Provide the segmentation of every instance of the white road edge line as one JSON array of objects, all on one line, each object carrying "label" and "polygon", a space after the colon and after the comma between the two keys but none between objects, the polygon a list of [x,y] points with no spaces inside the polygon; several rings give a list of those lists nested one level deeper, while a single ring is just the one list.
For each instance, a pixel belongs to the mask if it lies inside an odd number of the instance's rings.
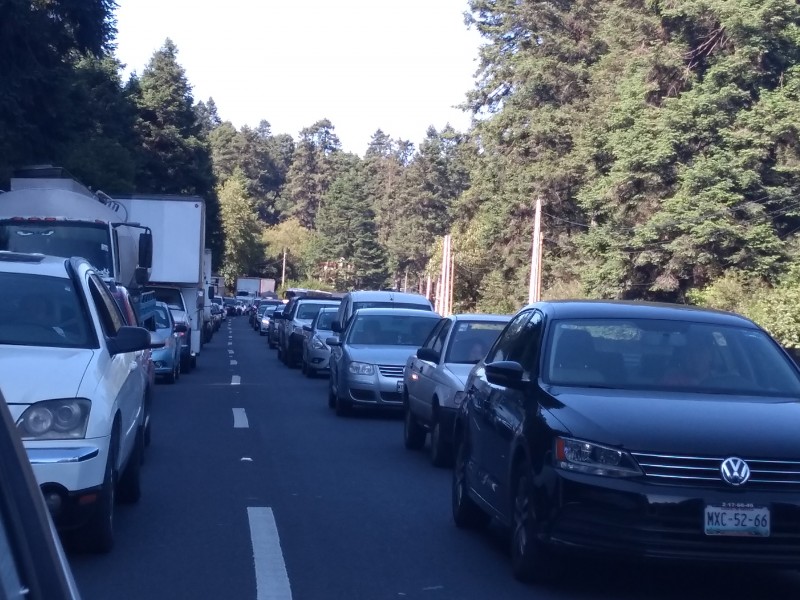
[{"label": "white road edge line", "polygon": [[231,366],[235,366],[238,365],[238,361],[234,360],[230,360],[230,364]]},{"label": "white road edge line", "polygon": [[231,381],[231,385],[240,385],[241,383],[241,377],[238,375],[233,375]]},{"label": "white road edge line", "polygon": [[256,600],[291,600],[292,596],[290,584],[280,544],[279,536],[272,509],[268,507],[247,507],[253,552],[256,580]]},{"label": "white road edge line", "polygon": [[233,416],[233,428],[249,428],[249,424],[247,416],[244,408],[232,408]]}]

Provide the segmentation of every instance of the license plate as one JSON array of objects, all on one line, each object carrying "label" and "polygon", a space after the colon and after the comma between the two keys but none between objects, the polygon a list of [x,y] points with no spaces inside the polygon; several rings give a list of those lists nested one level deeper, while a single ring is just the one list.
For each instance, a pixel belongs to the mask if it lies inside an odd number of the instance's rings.
[{"label": "license plate", "polygon": [[398,381],[396,385],[397,390],[397,394],[398,393],[402,394],[404,390],[404,382],[402,381]]},{"label": "license plate", "polygon": [[705,507],[705,534],[719,536],[738,536],[769,537],[771,521],[769,508],[736,503],[729,503],[721,505],[709,505]]}]

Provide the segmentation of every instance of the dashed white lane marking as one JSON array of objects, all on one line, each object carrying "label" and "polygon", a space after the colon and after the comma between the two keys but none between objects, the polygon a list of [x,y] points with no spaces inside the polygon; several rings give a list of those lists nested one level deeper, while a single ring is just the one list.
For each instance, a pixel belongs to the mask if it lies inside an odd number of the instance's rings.
[{"label": "dashed white lane marking", "polygon": [[256,580],[256,600],[291,600],[292,596],[290,584],[280,544],[279,536],[272,509],[268,507],[247,507],[253,551]]},{"label": "dashed white lane marking", "polygon": [[232,340],[231,342],[230,340],[228,343],[229,346],[232,346],[233,344]]},{"label": "dashed white lane marking", "polygon": [[249,428],[249,424],[246,413],[244,408],[232,408],[233,416],[233,424],[234,428]]},{"label": "dashed white lane marking", "polygon": [[238,363],[238,361],[234,360],[230,360],[230,365],[232,366],[236,366]]},{"label": "dashed white lane marking", "polygon": [[233,375],[231,381],[231,385],[240,385],[241,383],[241,377],[238,375]]},{"label": "dashed white lane marking", "polygon": [[234,350],[232,349],[228,349],[228,353],[231,355],[235,354],[234,353]]}]

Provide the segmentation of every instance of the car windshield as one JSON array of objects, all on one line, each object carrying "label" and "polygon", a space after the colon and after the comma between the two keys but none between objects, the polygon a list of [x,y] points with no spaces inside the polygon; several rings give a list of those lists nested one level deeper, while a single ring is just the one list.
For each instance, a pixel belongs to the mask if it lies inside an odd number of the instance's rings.
[{"label": "car windshield", "polygon": [[310,320],[314,319],[322,308],[332,305],[312,303],[301,303],[298,307],[296,318],[302,320]]},{"label": "car windshield", "polygon": [[445,363],[476,364],[484,357],[506,325],[506,321],[491,322],[481,321],[458,321],[451,336],[445,359]]},{"label": "car windshield", "polygon": [[155,310],[155,321],[157,329],[170,329],[170,321],[167,309],[162,306],[157,306]]},{"label": "car windshield", "polygon": [[635,320],[556,320],[549,334],[549,352],[545,355],[544,380],[555,385],[578,386],[595,386],[607,388],[705,392],[737,395],[800,396],[800,379],[791,362],[768,336],[756,329],[672,320],[639,319]]},{"label": "car windshield", "polygon": [[107,225],[76,222],[22,222],[0,222],[0,250],[31,253],[39,253],[56,256],[70,257],[77,256],[83,257],[105,276],[112,275],[113,259],[111,252],[110,233]]},{"label": "car windshield", "polygon": [[168,305],[169,308],[184,311],[185,309],[182,297],[178,288],[152,288],[158,301],[163,302]]},{"label": "car windshield", "polygon": [[81,303],[80,298],[70,279],[27,274],[11,273],[0,273],[0,287],[3,291],[3,300],[0,304],[0,344],[35,346],[87,348],[94,345],[94,337],[89,319]]},{"label": "car windshield", "polygon": [[353,311],[368,308],[383,308],[406,309],[410,309],[430,311],[432,310],[428,304],[422,303],[409,303],[385,301],[362,301],[362,302],[353,302]]},{"label": "car windshield", "polygon": [[358,315],[355,320],[350,331],[348,341],[352,345],[411,346],[421,346],[437,323],[437,318],[411,316],[407,315]]},{"label": "car windshield", "polygon": [[336,319],[337,315],[337,311],[323,311],[325,312],[320,312],[317,320],[315,326],[316,330],[332,331],[332,324]]}]

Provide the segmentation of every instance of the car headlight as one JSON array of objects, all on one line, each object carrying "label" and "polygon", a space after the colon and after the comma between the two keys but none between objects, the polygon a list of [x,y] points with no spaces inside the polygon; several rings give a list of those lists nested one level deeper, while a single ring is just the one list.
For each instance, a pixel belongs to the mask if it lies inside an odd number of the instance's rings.
[{"label": "car headlight", "polygon": [[606,446],[568,438],[558,437],[555,443],[555,462],[557,467],[566,470],[595,475],[615,477],[629,477],[638,476],[643,474],[640,468],[631,456],[627,452]]},{"label": "car headlight", "polygon": [[267,325],[269,324],[270,320],[268,317],[265,317],[261,319],[262,324]]},{"label": "car headlight", "polygon": [[90,399],[59,399],[38,402],[27,408],[16,422],[22,440],[77,439],[85,437],[91,405]]},{"label": "car headlight", "polygon": [[313,337],[310,343],[312,349],[319,350],[323,350],[327,347],[326,346],[317,336]]},{"label": "car headlight", "polygon": [[293,324],[292,327],[292,332],[294,333],[298,333],[302,334],[303,330],[302,326]]},{"label": "car headlight", "polygon": [[349,373],[356,375],[374,375],[374,366],[370,364],[358,362],[351,362],[348,367]]}]

